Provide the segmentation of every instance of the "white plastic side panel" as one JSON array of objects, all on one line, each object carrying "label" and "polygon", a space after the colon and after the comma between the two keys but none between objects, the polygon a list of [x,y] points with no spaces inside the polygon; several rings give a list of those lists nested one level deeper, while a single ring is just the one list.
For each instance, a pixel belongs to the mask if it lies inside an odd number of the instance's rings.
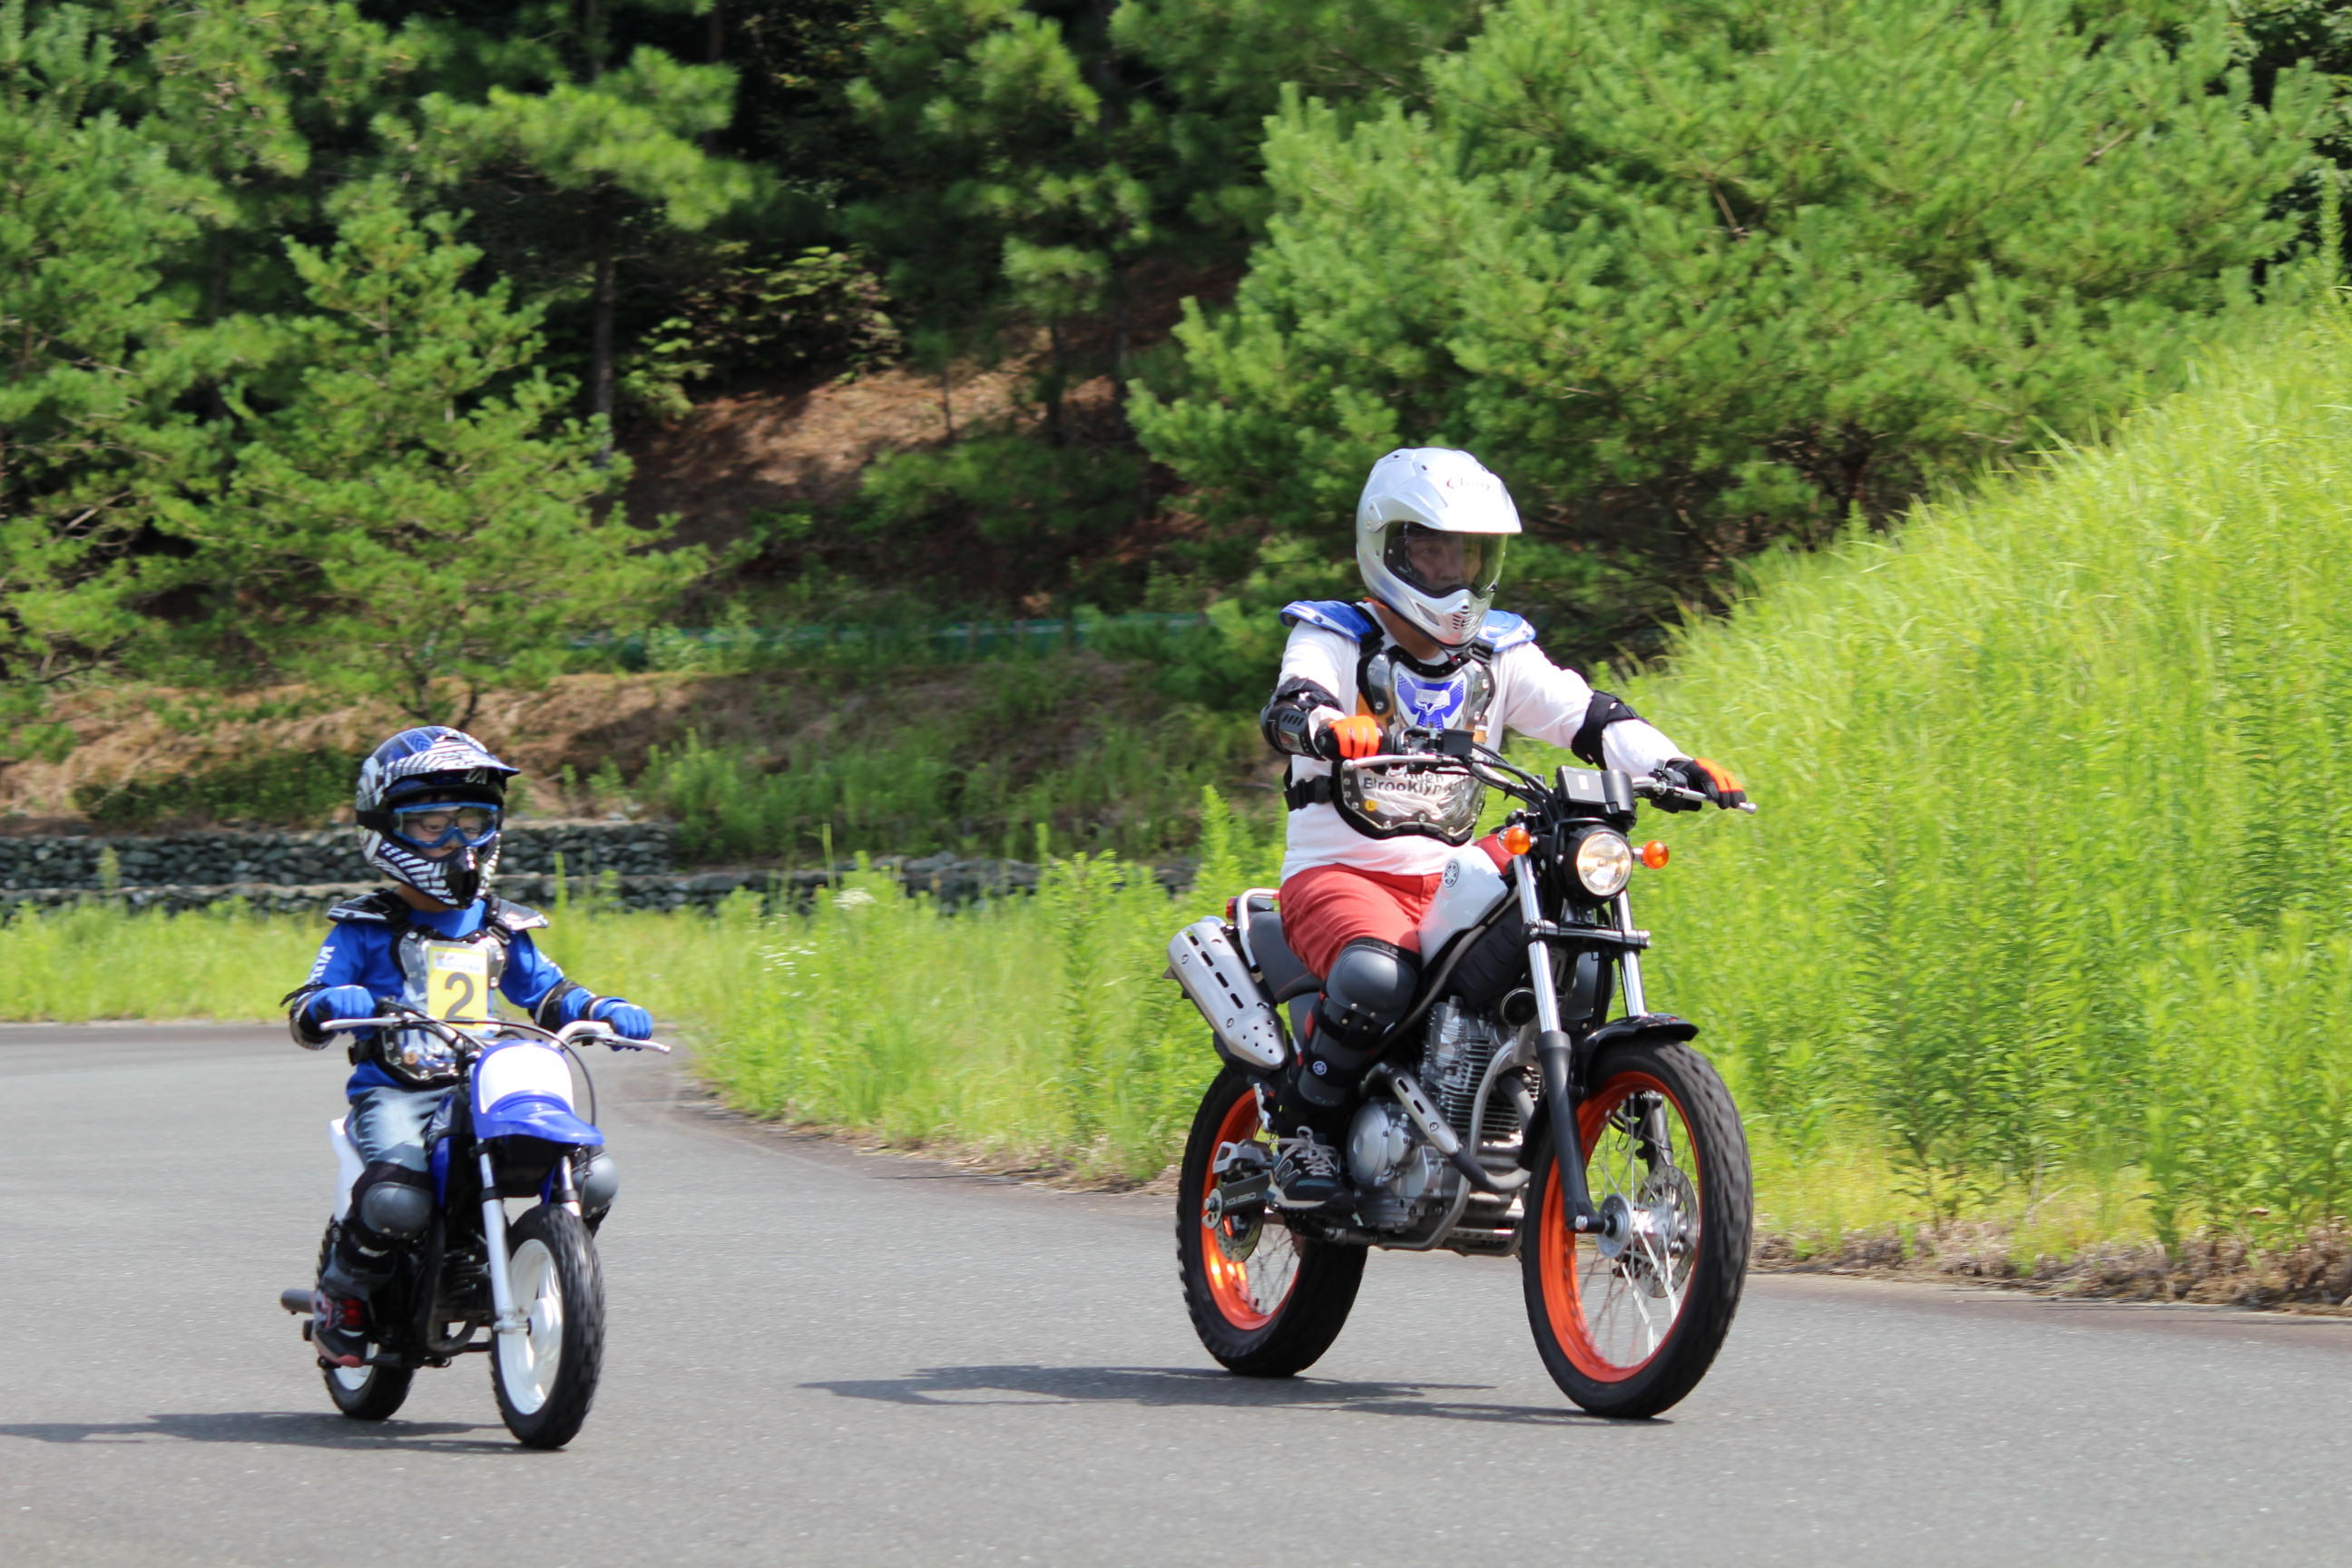
[{"label": "white plastic side panel", "polygon": [[568,1109],[573,1104],[569,1067],[560,1050],[535,1043],[520,1043],[499,1047],[483,1057],[474,1071],[475,1104],[477,1110],[488,1110],[511,1096],[527,1095],[551,1097]]},{"label": "white plastic side panel", "polygon": [[1439,891],[1419,924],[1420,952],[1426,956],[1439,953],[1446,941],[1484,916],[1509,889],[1485,851],[1472,845],[1454,850],[1445,868]]},{"label": "white plastic side panel", "polygon": [[338,1168],[332,1216],[340,1222],[349,1212],[351,1192],[364,1169],[360,1154],[347,1130],[347,1118],[338,1118],[329,1123],[331,1144],[335,1153]]},{"label": "white plastic side panel", "polygon": [[1269,1070],[1280,1067],[1286,1056],[1284,1037],[1273,1006],[1228,937],[1221,921],[1206,917],[1178,931],[1167,949],[1171,973],[1210,1025],[1220,1044],[1238,1060]]}]

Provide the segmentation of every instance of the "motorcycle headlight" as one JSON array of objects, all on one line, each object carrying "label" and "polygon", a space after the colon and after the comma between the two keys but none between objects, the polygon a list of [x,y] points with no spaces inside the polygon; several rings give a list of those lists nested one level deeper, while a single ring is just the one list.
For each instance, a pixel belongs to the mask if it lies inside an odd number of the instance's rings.
[{"label": "motorcycle headlight", "polygon": [[1612,830],[1600,827],[1584,835],[1577,843],[1573,856],[1574,870],[1584,889],[1596,899],[1612,899],[1625,888],[1634,861],[1632,848],[1624,837]]}]

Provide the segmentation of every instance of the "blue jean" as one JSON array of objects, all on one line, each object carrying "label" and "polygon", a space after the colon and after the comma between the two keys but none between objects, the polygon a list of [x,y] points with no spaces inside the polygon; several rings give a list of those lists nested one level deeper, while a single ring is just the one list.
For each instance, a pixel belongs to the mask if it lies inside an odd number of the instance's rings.
[{"label": "blue jean", "polygon": [[423,1134],[434,1113],[453,1090],[453,1087],[415,1089],[386,1086],[365,1089],[351,1099],[346,1129],[365,1165],[387,1161],[420,1173],[429,1169]]}]

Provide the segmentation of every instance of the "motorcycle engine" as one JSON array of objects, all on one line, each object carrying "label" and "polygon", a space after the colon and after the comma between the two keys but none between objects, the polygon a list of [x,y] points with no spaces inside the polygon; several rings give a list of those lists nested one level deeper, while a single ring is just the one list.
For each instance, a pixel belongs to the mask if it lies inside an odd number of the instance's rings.
[{"label": "motorcycle engine", "polygon": [[[1425,1141],[1400,1103],[1381,1095],[1359,1107],[1351,1122],[1347,1150],[1349,1173],[1362,1198],[1359,1205],[1360,1217],[1377,1229],[1402,1229],[1454,1196],[1459,1178],[1449,1161]],[[1472,1141],[1471,1116],[1478,1084],[1506,1037],[1500,1025],[1447,1000],[1432,1008],[1416,1075],[1449,1124],[1465,1143]],[[1484,1130],[1488,1140],[1505,1139],[1517,1130],[1517,1111],[1508,1098],[1498,1094],[1489,1100]]]}]

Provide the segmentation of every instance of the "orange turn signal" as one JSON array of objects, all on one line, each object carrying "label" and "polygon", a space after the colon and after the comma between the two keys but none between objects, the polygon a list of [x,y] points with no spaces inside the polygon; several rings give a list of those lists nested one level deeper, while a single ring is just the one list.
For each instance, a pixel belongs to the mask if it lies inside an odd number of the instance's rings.
[{"label": "orange turn signal", "polygon": [[1652,841],[1643,846],[1639,853],[1639,859],[1643,866],[1652,869],[1661,868],[1668,863],[1669,848],[1664,842]]},{"label": "orange turn signal", "polygon": [[1514,857],[1526,855],[1533,847],[1533,836],[1528,827],[1520,824],[1514,824],[1503,829],[1499,836],[1499,843],[1507,853]]}]

